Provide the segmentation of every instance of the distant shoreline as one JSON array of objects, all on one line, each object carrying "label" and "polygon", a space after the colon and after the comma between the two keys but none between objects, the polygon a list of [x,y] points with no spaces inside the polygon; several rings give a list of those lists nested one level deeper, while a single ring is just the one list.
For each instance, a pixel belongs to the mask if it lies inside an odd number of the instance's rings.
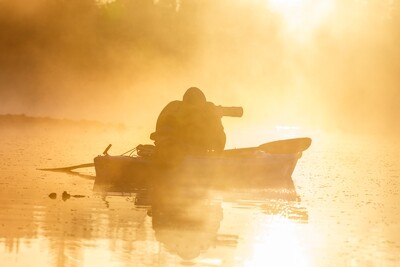
[{"label": "distant shoreline", "polygon": [[24,127],[35,126],[49,126],[70,127],[75,128],[73,127],[92,128],[103,129],[107,128],[117,130],[126,130],[126,126],[122,123],[106,123],[98,121],[82,119],[83,120],[63,119],[48,117],[41,117],[31,116],[23,114],[0,114],[0,126],[5,126],[16,127],[20,126]]}]

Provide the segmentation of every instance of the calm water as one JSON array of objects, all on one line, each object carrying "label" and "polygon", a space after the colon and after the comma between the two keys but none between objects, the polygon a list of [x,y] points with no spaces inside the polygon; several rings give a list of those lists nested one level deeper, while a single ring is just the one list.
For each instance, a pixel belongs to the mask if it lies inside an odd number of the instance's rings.
[{"label": "calm water", "polygon": [[[149,206],[149,196],[144,194],[118,195],[104,195],[93,193],[93,171],[89,170],[82,176],[62,173],[40,171],[35,168],[66,166],[89,162],[110,143],[114,144],[110,154],[120,154],[136,144],[127,133],[79,131],[57,133],[53,130],[26,130],[12,131],[1,129],[0,158],[0,266],[232,266],[400,266],[400,145],[367,138],[319,135],[313,137],[314,143],[298,162],[293,178],[301,202],[296,202],[274,197],[268,191],[261,189],[227,192],[209,192],[202,194],[175,192],[164,192]],[[70,198],[62,198],[63,190],[71,194]],[[49,193],[57,193],[55,200],[49,197]]]}]

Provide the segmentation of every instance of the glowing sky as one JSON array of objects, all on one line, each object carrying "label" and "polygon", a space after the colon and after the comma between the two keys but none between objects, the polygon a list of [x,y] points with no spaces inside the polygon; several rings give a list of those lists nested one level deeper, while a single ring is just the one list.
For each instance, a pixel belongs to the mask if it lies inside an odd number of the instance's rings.
[{"label": "glowing sky", "polygon": [[96,11],[85,0],[65,8],[50,6],[45,0],[26,1],[1,1],[0,22],[1,38],[6,41],[0,44],[1,57],[0,70],[0,113],[22,113],[38,116],[52,116],[64,118],[82,118],[122,122],[146,127],[153,124],[158,113],[168,101],[180,98],[187,87],[196,86],[204,90],[209,100],[222,105],[244,107],[245,115],[237,127],[272,126],[278,125],[299,126],[336,130],[389,133],[400,129],[395,122],[400,120],[399,99],[400,70],[399,33],[399,14],[398,1],[289,0],[215,1],[114,1]]}]

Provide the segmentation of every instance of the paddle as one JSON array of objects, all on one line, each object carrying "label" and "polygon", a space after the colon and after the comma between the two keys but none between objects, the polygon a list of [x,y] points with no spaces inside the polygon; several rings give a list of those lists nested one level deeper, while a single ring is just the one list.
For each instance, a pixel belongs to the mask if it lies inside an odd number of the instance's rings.
[{"label": "paddle", "polygon": [[261,145],[257,147],[244,148],[234,149],[229,149],[224,151],[224,155],[229,155],[242,154],[252,152],[257,150],[272,154],[292,154],[299,153],[305,150],[310,146],[312,141],[311,138],[305,137],[301,138],[298,138],[281,140],[269,142]]},{"label": "paddle", "polygon": [[[50,171],[67,172],[72,172],[72,170],[80,168],[94,167],[94,163],[84,163],[86,164],[82,164],[65,167],[51,168],[44,168],[38,169],[36,170]],[[112,145],[113,144],[109,144],[106,148],[103,153],[103,155],[108,155],[108,152]],[[125,152],[124,154],[131,151],[132,150]]]},{"label": "paddle", "polygon": [[90,167],[94,167],[94,163],[85,163],[87,164],[83,164],[71,166],[66,167],[54,168],[43,168],[37,170],[50,171],[68,172],[69,172],[75,169],[82,168]]}]

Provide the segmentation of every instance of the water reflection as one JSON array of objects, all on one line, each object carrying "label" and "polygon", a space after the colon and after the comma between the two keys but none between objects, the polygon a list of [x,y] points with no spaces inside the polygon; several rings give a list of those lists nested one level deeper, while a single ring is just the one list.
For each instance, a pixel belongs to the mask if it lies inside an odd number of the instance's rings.
[{"label": "water reflection", "polygon": [[302,238],[296,223],[293,221],[280,217],[275,217],[273,220],[263,227],[259,229],[258,238],[253,241],[251,245],[251,255],[245,262],[244,266],[254,267],[273,266],[298,266],[300,267],[311,266],[310,257],[305,249]]},{"label": "water reflection", "polygon": [[221,202],[213,200],[204,196],[195,195],[195,197],[177,192],[168,192],[168,194],[158,192],[153,194],[151,210],[148,212],[152,218],[152,226],[154,230],[156,239],[165,247],[168,252],[176,254],[184,260],[192,260],[200,255],[200,253],[207,251],[211,247],[217,245],[219,227],[223,217]]},{"label": "water reflection", "polygon": [[[220,227],[224,217],[224,206],[228,205],[227,210],[235,209],[239,210],[260,211],[261,218],[270,218],[272,222],[267,223],[267,227],[272,227],[273,232],[280,227],[277,235],[265,235],[274,243],[280,244],[287,241],[286,237],[295,224],[303,224],[308,222],[308,211],[302,206],[292,181],[287,183],[287,187],[276,188],[240,189],[225,191],[211,191],[206,187],[186,187],[175,183],[170,180],[165,180],[160,186],[147,190],[136,192],[135,197],[135,206],[147,208],[147,214],[151,219],[151,223],[155,238],[160,244],[163,251],[172,255],[176,255],[187,264],[198,264],[207,262],[219,265],[228,259],[221,255],[211,259],[206,256],[214,251],[224,247],[233,249],[237,248],[240,239],[247,238],[246,234],[241,237],[239,232],[228,233],[220,232]],[[253,256],[247,255],[245,260],[239,260],[238,264],[246,267],[249,259],[255,260]],[[280,254],[288,251],[288,244],[284,247],[280,247]],[[261,245],[254,241],[246,246],[246,250],[255,244]],[[227,224],[235,227],[235,221],[229,220]],[[256,233],[257,236],[262,237],[264,233]],[[231,255],[232,260],[236,257]],[[241,217],[247,214],[240,214]]]},{"label": "water reflection", "polygon": [[[2,208],[0,228],[0,244],[6,247],[4,262],[7,266],[21,266],[30,265],[33,261],[35,266],[108,266],[112,263],[124,266],[134,266],[142,264],[149,266],[175,266],[186,264],[197,266],[263,266],[265,253],[260,253],[265,249],[275,251],[274,255],[282,255],[286,252],[301,254],[301,250],[296,251],[296,234],[302,234],[302,228],[296,229],[297,225],[303,225],[308,222],[307,210],[303,207],[292,180],[285,182],[286,187],[274,188],[235,188],[231,187],[227,190],[212,190],[205,186],[187,186],[176,184],[174,179],[166,179],[156,187],[146,190],[138,190],[134,192],[115,192],[107,191],[91,193],[93,182],[75,175],[55,173],[45,173],[47,180],[65,179],[65,184],[60,187],[57,182],[52,189],[35,188],[37,195],[10,194],[8,198],[2,198]],[[58,196],[51,198],[49,192],[56,192]],[[83,192],[77,192],[77,188],[87,187]]]}]

